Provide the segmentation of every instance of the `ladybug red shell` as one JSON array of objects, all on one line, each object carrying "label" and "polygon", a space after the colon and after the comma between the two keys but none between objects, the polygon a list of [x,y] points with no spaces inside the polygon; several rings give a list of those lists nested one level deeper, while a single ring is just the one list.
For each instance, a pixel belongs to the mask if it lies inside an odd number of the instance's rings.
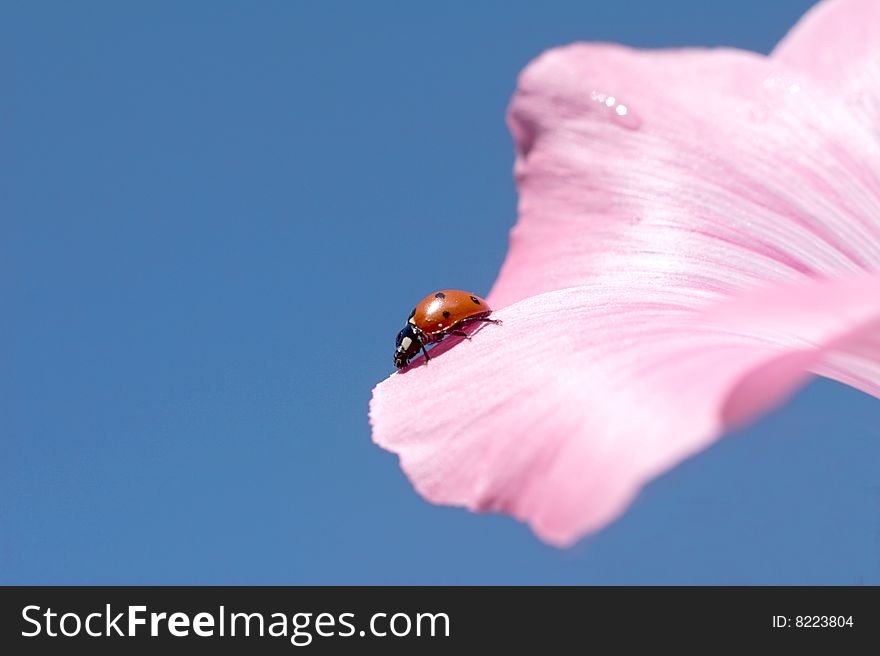
[{"label": "ladybug red shell", "polygon": [[425,346],[441,341],[450,334],[470,338],[460,329],[467,325],[482,322],[500,324],[501,321],[488,318],[492,310],[484,299],[469,292],[458,290],[442,290],[425,297],[412,311],[405,326],[397,336],[394,363],[398,369],[404,367],[420,350],[424,353],[426,362],[430,359]]}]

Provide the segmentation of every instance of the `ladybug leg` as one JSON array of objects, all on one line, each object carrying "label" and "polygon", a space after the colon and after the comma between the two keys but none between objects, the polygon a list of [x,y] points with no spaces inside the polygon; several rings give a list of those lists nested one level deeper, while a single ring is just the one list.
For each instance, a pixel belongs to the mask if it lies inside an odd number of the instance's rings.
[{"label": "ladybug leg", "polygon": [[431,359],[426,349],[424,344],[421,344],[421,350],[423,353],[425,357],[425,364],[427,364],[430,359]]},{"label": "ladybug leg", "polygon": [[450,336],[459,336],[468,339],[472,338],[468,334],[460,330],[451,329],[442,333],[435,339],[434,343],[439,343],[443,341]]},{"label": "ladybug leg", "polygon": [[472,323],[476,323],[480,322],[487,323],[492,323],[497,325],[501,325],[502,321],[497,319],[493,319],[485,317],[473,317],[467,318],[459,322],[459,325],[466,325]]}]

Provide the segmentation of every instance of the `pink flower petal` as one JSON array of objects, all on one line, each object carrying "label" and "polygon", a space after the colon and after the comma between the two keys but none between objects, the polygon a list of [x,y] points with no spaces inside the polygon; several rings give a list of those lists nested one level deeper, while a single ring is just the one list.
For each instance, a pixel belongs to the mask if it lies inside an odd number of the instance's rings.
[{"label": "pink flower petal", "polygon": [[[850,101],[835,92],[830,69],[803,54],[817,38],[827,38],[826,50],[848,40],[831,38],[859,17],[863,2],[846,0],[816,11],[782,43],[777,59],[731,50],[637,51],[617,46],[580,44],[547,52],[524,71],[508,117],[516,140],[520,215],[502,271],[488,299],[505,325],[481,328],[471,342],[445,348],[431,363],[390,377],[375,388],[370,410],[376,443],[400,454],[402,466],[420,493],[433,502],[506,512],[529,523],[542,539],[562,546],[616,518],[646,481],[718,438],[723,431],[779,403],[814,371],[880,396],[880,138],[866,108],[855,116]],[[840,46],[838,61],[849,61],[848,94],[869,83],[877,68],[857,63],[880,53],[877,39],[861,47]],[[832,23],[831,37],[822,36],[824,15]]]},{"label": "pink flower petal", "polygon": [[[757,55],[735,51],[637,51],[620,47],[580,44],[547,52],[524,71],[508,117],[520,150],[515,169],[520,193],[520,219],[511,236],[511,249],[488,300],[498,307],[536,293],[635,273],[663,285],[685,278],[684,283],[705,292],[724,292],[765,283],[877,267],[880,262],[880,152],[877,135],[852,119],[850,108],[832,93],[813,87],[803,74],[786,70]],[[627,116],[638,117],[638,129],[627,129],[606,106],[609,98],[627,107]]]},{"label": "pink flower petal", "polygon": [[[774,60],[805,72],[813,79],[825,83],[832,92],[838,93],[851,80],[866,94],[872,96],[875,104],[880,96],[880,89],[877,84],[880,45],[880,4],[875,0],[839,0],[819,3],[813,7],[778,45],[772,56]],[[866,84],[859,78],[866,75],[874,76],[875,84]]]},{"label": "pink flower petal", "polygon": [[[646,481],[715,440],[730,423],[746,420],[790,392],[805,379],[804,371],[845,353],[849,345],[869,344],[864,363],[873,365],[872,391],[880,393],[880,274],[838,281],[813,283],[803,288],[770,290],[751,298],[746,294],[709,313],[696,312],[692,298],[678,290],[601,285],[550,292],[526,299],[496,313],[505,323],[480,329],[470,342],[454,345],[425,365],[391,377],[376,387],[370,408],[375,440],[380,446],[400,454],[402,467],[420,493],[432,502],[505,512],[529,523],[542,539],[561,546],[617,517]],[[764,317],[771,308],[779,320],[748,325],[748,317]],[[821,313],[823,322],[800,322],[811,313]]]}]

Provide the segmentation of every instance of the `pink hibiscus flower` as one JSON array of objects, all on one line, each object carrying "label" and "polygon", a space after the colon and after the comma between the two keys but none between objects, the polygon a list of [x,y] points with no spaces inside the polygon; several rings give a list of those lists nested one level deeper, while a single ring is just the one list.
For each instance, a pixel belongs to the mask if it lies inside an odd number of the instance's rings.
[{"label": "pink hibiscus flower", "polygon": [[432,502],[507,513],[526,522],[544,541],[563,546],[617,518],[647,481],[712,443],[729,429],[784,401],[813,374],[824,375],[880,397],[880,1],[828,0],[809,12],[769,57],[733,49],[647,51],[606,44],[577,44],[548,51],[524,69],[507,117],[517,145],[515,173],[520,195],[518,222],[512,233],[510,251],[488,299],[504,326],[487,328],[422,365],[393,375],[375,387],[369,411],[375,443],[400,455],[402,467],[420,494]]}]

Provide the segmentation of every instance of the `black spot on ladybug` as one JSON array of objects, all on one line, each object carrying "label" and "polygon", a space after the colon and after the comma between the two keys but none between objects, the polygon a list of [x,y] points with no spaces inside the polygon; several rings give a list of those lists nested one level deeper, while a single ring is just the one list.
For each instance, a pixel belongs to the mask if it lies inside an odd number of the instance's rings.
[{"label": "black spot on ladybug", "polygon": [[435,297],[439,299],[443,299],[446,297],[444,293],[440,292],[439,292],[435,294]]},{"label": "black spot on ladybug", "polygon": [[475,304],[480,305],[481,303],[479,299],[474,296],[470,296],[470,298]]},{"label": "black spot on ladybug", "polygon": [[442,313],[444,318],[449,318],[450,314],[450,312],[449,311],[445,311]]}]

